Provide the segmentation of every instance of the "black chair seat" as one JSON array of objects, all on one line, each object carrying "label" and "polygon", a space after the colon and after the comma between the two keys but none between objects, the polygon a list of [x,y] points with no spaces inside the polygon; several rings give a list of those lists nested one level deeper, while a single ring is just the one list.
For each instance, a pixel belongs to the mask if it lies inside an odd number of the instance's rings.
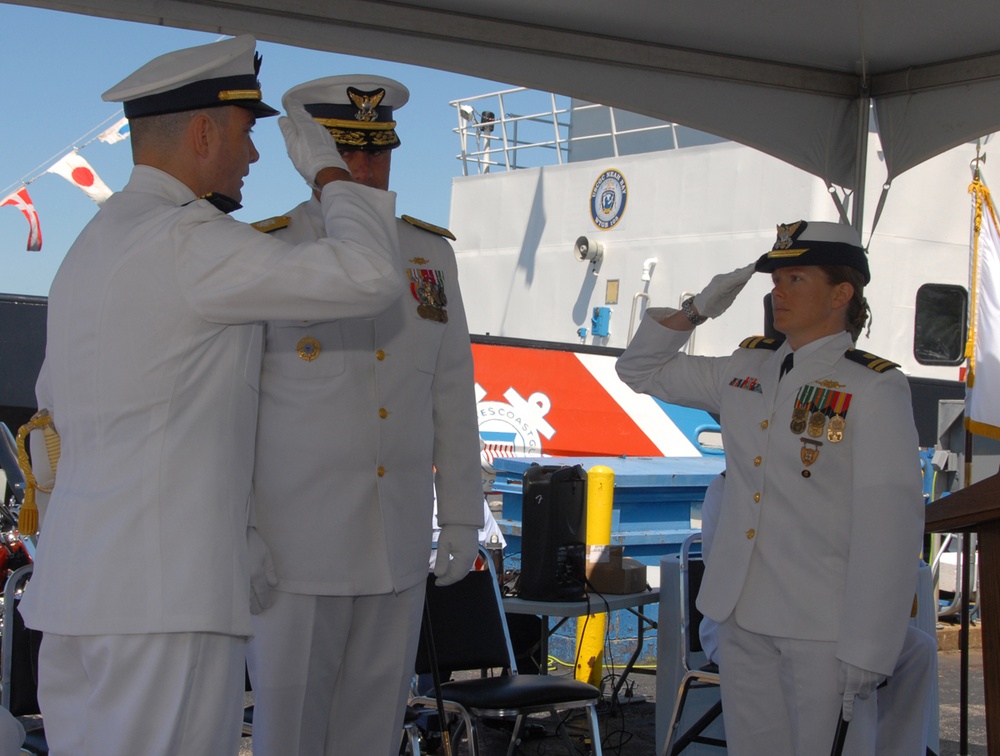
[{"label": "black chair seat", "polygon": [[21,749],[30,753],[36,756],[46,756],[49,752],[44,731],[41,727],[27,732]]},{"label": "black chair seat", "polygon": [[520,675],[477,678],[442,683],[441,692],[444,699],[458,703],[467,709],[500,711],[513,709],[540,708],[555,704],[565,705],[569,702],[579,702],[579,706],[589,701],[596,701],[601,695],[599,689],[586,683],[570,678],[525,674]]}]

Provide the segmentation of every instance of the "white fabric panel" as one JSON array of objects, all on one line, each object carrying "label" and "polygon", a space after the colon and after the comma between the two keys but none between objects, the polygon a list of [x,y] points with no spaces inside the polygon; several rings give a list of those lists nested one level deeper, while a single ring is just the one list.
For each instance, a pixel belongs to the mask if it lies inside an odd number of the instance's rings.
[{"label": "white fabric panel", "polygon": [[[888,93],[893,101],[878,110],[886,132],[881,140],[894,175],[965,140],[1000,129],[1000,107],[998,98],[1000,5],[993,0],[966,0],[961,13],[932,0],[871,0],[857,4],[776,2],[749,5],[739,0],[709,0],[703,3],[663,3],[658,0],[638,0],[612,13],[604,3],[569,0],[412,0],[406,4],[371,0],[236,0],[222,7],[185,0],[28,0],[20,4],[231,34],[249,31],[262,40],[421,65],[574,96],[714,132],[765,151],[839,185],[854,187],[858,164],[856,107],[863,93]],[[918,94],[897,98],[919,76]]]},{"label": "white fabric panel", "polygon": [[874,102],[890,180],[926,160],[949,149],[996,130],[1000,119],[1000,81],[985,81],[980,83],[944,89],[879,98]]}]

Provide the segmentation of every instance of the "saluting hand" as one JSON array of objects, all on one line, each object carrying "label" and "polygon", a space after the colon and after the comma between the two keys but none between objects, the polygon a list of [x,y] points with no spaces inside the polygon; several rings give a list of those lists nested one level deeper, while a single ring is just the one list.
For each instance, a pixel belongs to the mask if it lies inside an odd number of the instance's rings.
[{"label": "saluting hand", "polygon": [[310,116],[301,105],[290,110],[287,116],[280,117],[278,123],[284,137],[288,154],[297,170],[311,187],[317,188],[317,176],[325,169],[332,168],[341,170],[349,174],[343,179],[349,179],[350,173],[347,165],[337,150],[336,142],[327,130]]},{"label": "saluting hand", "polygon": [[728,273],[719,274],[712,278],[703,291],[694,297],[693,305],[699,315],[710,318],[718,317],[730,307],[754,273],[755,263],[751,263],[747,266]]}]

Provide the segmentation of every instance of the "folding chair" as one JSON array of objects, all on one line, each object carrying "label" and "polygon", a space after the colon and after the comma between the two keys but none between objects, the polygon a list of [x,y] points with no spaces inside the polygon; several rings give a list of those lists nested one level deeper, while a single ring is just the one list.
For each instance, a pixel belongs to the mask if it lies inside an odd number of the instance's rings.
[{"label": "folding chair", "polygon": [[404,716],[403,733],[405,750],[400,751],[411,756],[421,756],[419,729],[417,725],[417,721],[420,715],[420,710],[408,705]]},{"label": "folding chair", "polygon": [[[2,635],[0,648],[0,704],[17,717],[40,714],[35,693],[36,687],[37,652],[40,634],[25,627],[18,611],[19,593],[30,577],[34,565],[29,564],[15,570],[6,581],[3,594]],[[21,752],[37,756],[49,754],[43,726],[27,730]]]},{"label": "folding chair", "polygon": [[663,748],[663,756],[674,756],[680,753],[690,744],[696,743],[725,748],[725,740],[704,735],[704,731],[723,713],[721,699],[713,704],[690,728],[678,735],[678,729],[689,692],[693,689],[719,687],[719,668],[713,663],[693,668],[693,657],[702,651],[699,628],[703,616],[696,606],[696,599],[704,572],[704,563],[700,556],[692,556],[692,548],[701,542],[701,534],[697,533],[688,537],[682,545],[680,552],[680,579],[679,594],[680,602],[682,665],[685,674],[679,687]]},{"label": "folding chair", "polygon": [[596,705],[601,695],[598,688],[571,678],[548,675],[518,674],[505,617],[498,582],[488,555],[483,552],[486,569],[472,571],[458,583],[444,587],[437,586],[433,575],[428,576],[425,613],[416,665],[417,674],[432,674],[439,681],[443,672],[500,670],[500,675],[446,681],[429,694],[411,698],[411,705],[437,711],[439,691],[445,713],[457,715],[468,739],[470,756],[479,756],[476,721],[482,718],[515,718],[507,753],[511,756],[516,748],[526,715],[582,709],[588,720],[592,754],[602,756]]}]

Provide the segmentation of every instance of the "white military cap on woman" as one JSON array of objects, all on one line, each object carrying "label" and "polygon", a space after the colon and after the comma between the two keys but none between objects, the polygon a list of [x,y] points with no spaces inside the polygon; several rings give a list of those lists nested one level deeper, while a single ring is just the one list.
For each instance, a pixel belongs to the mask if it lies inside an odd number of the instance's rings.
[{"label": "white military cap on woman", "polygon": [[239,106],[250,110],[258,117],[274,116],[279,112],[264,103],[258,78],[261,58],[255,51],[256,39],[250,35],[242,35],[217,42],[167,53],[150,61],[101,96],[105,102],[123,102],[125,117],[132,118],[228,105]]},{"label": "white military cap on woman", "polygon": [[845,224],[831,222],[803,221],[777,225],[777,238],[771,250],[760,257],[755,264],[755,272],[772,272],[778,268],[820,265],[844,265],[854,268],[863,274],[865,284],[869,283],[871,277],[866,253],[857,230]]},{"label": "white military cap on woman", "polygon": [[405,105],[409,98],[409,91],[403,84],[389,78],[370,75],[343,75],[322,78],[300,84],[287,91],[282,98],[282,104],[287,112],[300,105],[318,122],[327,128],[340,148],[371,151],[392,150],[400,145],[393,118],[393,111]]}]

